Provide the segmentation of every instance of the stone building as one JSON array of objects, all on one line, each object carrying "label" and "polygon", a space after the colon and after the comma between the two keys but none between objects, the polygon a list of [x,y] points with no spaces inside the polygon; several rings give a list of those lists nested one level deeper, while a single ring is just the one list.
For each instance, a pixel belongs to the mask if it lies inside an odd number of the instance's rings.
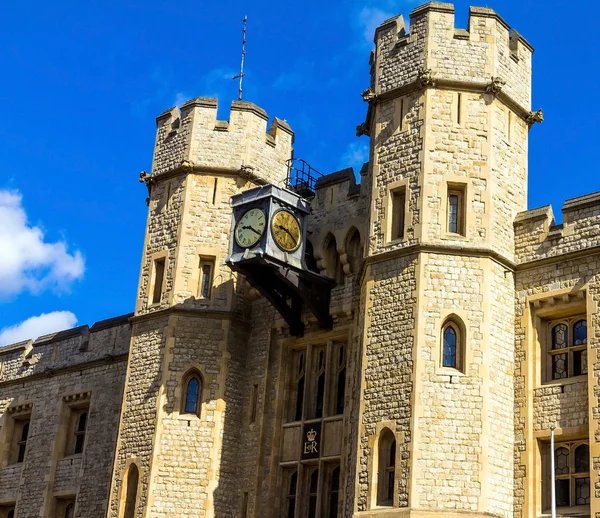
[{"label": "stone building", "polygon": [[[563,223],[556,226],[551,207],[526,210],[528,132],[543,116],[531,108],[531,45],[490,8],[471,7],[468,30],[455,28],[453,5],[433,2],[412,10],[408,34],[401,15],[385,22],[376,30],[369,88],[363,93],[368,115],[357,131],[371,138],[370,159],[357,177],[351,169],[313,178],[316,182],[291,184],[293,130],[252,103],[233,101],[228,122],[217,120],[217,99],[195,98],[158,116],[152,173],[145,176],[149,208],[135,313],[0,349],[0,398],[4,410],[0,435],[0,517],[187,518],[475,517],[532,518],[548,514],[551,485],[555,485],[559,516],[600,516],[600,362],[596,353],[600,342],[600,193],[568,200],[563,207]],[[304,268],[330,280],[327,327],[308,309],[300,313],[302,332],[293,332],[275,303],[258,281],[251,283],[227,264],[232,238],[232,196],[270,184],[301,190],[312,210],[307,217]],[[550,461],[554,455],[557,480],[551,480]],[[557,436],[554,453],[549,442],[552,428]]]}]

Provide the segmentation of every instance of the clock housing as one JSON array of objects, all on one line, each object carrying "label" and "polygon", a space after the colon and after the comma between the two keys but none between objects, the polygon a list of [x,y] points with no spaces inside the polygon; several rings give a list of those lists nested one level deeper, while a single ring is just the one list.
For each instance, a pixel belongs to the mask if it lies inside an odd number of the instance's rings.
[{"label": "clock housing", "polygon": [[[229,249],[229,256],[225,262],[234,264],[240,261],[262,256],[271,257],[284,264],[290,265],[300,269],[305,268],[304,259],[306,236],[306,217],[310,212],[310,203],[296,193],[272,184],[252,188],[234,196],[230,199],[233,210],[233,216]],[[256,228],[257,233],[240,227],[256,225],[245,225],[242,221],[252,210],[255,214],[259,208],[266,216],[266,227],[258,238],[258,233],[262,229]],[[253,239],[238,239],[238,230],[247,235],[251,234],[257,239],[253,244],[247,244]]]}]

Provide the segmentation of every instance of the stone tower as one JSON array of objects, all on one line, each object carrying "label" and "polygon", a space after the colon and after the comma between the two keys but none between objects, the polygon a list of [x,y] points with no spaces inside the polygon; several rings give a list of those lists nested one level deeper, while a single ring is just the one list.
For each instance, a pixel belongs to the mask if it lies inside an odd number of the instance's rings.
[{"label": "stone tower", "polygon": [[430,511],[444,511],[443,517],[469,512],[474,516],[513,516],[514,480],[514,220],[517,213],[526,209],[528,133],[531,123],[542,116],[531,112],[531,46],[491,9],[471,7],[468,30],[455,29],[453,4],[431,2],[415,9],[410,16],[410,34],[406,33],[402,16],[388,20],[375,31],[375,49],[371,57],[371,87],[362,94],[369,105],[367,120],[358,130],[371,136],[371,174],[369,240],[362,288],[363,366],[358,441],[355,511],[358,516],[376,516],[381,509],[384,467],[377,455],[390,432],[395,440],[396,486],[388,506],[407,509],[393,516],[428,516]]},{"label": "stone tower", "polygon": [[[267,131],[268,117],[262,109],[249,102],[232,102],[229,122],[217,120],[217,99],[196,98],[177,108],[167,110],[157,118],[157,132],[151,176],[142,176],[149,189],[149,207],[135,315],[132,320],[132,338],[108,513],[108,517],[135,516],[234,516],[240,506],[237,484],[237,444],[244,388],[245,345],[249,326],[245,286],[223,263],[227,254],[231,221],[230,197],[244,189],[268,183],[279,183],[286,178],[288,160],[292,153],[293,132],[285,122],[275,118]],[[201,387],[197,411],[189,411],[184,395],[186,382],[196,376]]]}]

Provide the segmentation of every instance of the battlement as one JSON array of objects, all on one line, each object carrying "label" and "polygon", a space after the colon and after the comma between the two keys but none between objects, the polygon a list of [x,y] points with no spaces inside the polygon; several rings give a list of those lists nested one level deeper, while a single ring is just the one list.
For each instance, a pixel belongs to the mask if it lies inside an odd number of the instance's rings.
[{"label": "battlement", "polygon": [[551,206],[549,205],[519,213],[515,220],[515,250],[517,262],[522,263],[559,256],[563,254],[580,251],[600,246],[600,191],[582,196],[566,200],[562,208],[563,223],[559,225],[555,224],[554,214]]},{"label": "battlement", "polygon": [[410,34],[406,33],[404,18],[400,15],[386,21],[376,29],[374,41],[376,45],[375,59],[372,63],[372,89],[377,97],[414,84],[443,87],[445,83],[454,83],[458,86],[469,83],[484,90],[489,85],[495,95],[500,90],[525,111],[531,111],[531,61],[533,48],[520,34],[510,28],[507,22],[492,9],[480,7],[470,7],[468,29],[455,28],[454,4],[431,2],[414,9],[410,15]]},{"label": "battlement", "polygon": [[152,170],[153,177],[170,172],[186,164],[200,171],[224,171],[233,172],[248,168],[256,176],[268,183],[279,183],[285,179],[287,171],[286,161],[291,157],[294,134],[289,125],[282,120],[275,117],[267,129],[269,117],[264,110],[250,102],[236,101],[232,102],[229,121],[222,121],[217,119],[218,100],[214,98],[198,97],[188,101],[180,107],[171,107],[156,118],[157,132]]}]

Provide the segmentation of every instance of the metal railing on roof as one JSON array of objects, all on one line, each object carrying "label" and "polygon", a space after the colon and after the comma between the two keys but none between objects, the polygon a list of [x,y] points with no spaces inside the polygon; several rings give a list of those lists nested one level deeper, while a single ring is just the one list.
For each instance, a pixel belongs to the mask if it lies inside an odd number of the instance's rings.
[{"label": "metal railing on roof", "polygon": [[286,182],[286,188],[295,192],[305,198],[314,197],[316,181],[324,175],[310,166],[305,160],[297,158],[292,158],[287,161],[288,171]]}]

